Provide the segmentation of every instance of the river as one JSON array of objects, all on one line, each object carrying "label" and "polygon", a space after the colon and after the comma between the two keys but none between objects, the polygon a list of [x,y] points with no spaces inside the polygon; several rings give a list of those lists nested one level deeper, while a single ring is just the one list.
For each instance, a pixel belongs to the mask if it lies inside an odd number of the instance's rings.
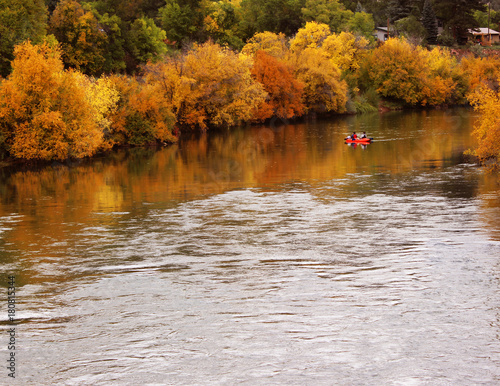
[{"label": "river", "polygon": [[[0,168],[0,265],[2,269],[2,362],[8,359],[9,328],[15,327],[15,379],[10,379],[5,365],[0,373],[0,382],[27,385],[161,385],[500,385],[500,187],[498,177],[466,162],[461,153],[474,144],[470,134],[476,115],[464,109],[369,114],[289,124],[283,122],[182,137],[178,144],[160,149],[125,149],[91,160],[33,168]],[[365,147],[344,145],[343,138],[351,131],[365,132],[376,140]],[[16,282],[15,326],[10,322],[7,307],[8,275]]]}]

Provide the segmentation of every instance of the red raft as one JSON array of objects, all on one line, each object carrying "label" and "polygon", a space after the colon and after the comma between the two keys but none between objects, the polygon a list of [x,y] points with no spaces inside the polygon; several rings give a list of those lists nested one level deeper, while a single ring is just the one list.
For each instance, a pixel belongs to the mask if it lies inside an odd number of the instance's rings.
[{"label": "red raft", "polygon": [[371,143],[373,139],[374,138],[358,138],[354,140],[345,138],[345,143],[357,143],[364,144]]}]

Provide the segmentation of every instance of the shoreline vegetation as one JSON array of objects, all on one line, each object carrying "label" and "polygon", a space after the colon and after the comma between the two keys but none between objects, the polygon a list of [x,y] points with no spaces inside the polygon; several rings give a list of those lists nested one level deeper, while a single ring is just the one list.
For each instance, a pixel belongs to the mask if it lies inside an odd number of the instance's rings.
[{"label": "shoreline vegetation", "polygon": [[[462,50],[436,45],[422,46],[403,36],[390,38],[384,43],[374,43],[372,15],[359,11],[351,14],[344,25],[308,21],[290,37],[281,32],[256,32],[243,43],[236,44],[233,36],[213,19],[204,19],[206,29],[212,31],[202,43],[185,44],[181,47],[148,17],[137,18],[132,22],[127,36],[118,37],[118,21],[108,14],[99,13],[98,9],[70,0],[63,0],[53,9],[48,25],[50,34],[14,45],[8,72],[2,67],[5,78],[0,78],[0,159],[3,163],[14,160],[26,162],[61,161],[90,157],[117,147],[155,145],[166,145],[177,141],[181,132],[191,130],[206,131],[212,128],[230,128],[238,125],[268,122],[272,119],[289,120],[410,108],[442,108],[459,105],[470,105],[480,112],[481,118],[473,133],[479,145],[467,153],[483,164],[498,164],[500,157],[500,118],[496,115],[500,105],[500,51],[473,46]],[[168,3],[159,13],[165,17],[162,23],[171,37],[182,30],[180,26],[168,28],[167,13],[176,11]],[[132,44],[127,52],[134,52],[134,58],[109,50],[112,38],[116,45]],[[70,39],[75,33],[75,23],[86,32],[77,34],[78,39]],[[103,52],[104,43],[108,43],[108,50]]]}]

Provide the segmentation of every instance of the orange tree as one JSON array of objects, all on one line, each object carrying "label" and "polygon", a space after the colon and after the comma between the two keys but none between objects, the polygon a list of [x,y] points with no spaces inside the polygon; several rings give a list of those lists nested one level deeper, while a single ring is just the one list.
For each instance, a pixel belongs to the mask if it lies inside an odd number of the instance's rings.
[{"label": "orange tree", "polygon": [[134,145],[142,145],[154,143],[158,141],[165,142],[175,142],[176,138],[173,134],[175,119],[171,104],[164,95],[159,82],[152,82],[146,78],[139,81],[135,77],[113,76],[111,80],[119,93],[119,99],[117,108],[111,117],[110,130],[105,132],[105,143],[107,148],[117,145],[129,144]]},{"label": "orange tree", "polygon": [[286,65],[264,51],[257,51],[252,70],[252,75],[258,82],[262,84],[265,90],[270,95],[259,106],[256,115],[256,120],[264,120],[273,116],[281,118],[290,118],[302,115],[304,111],[304,106],[302,102],[302,97],[304,85],[295,79],[290,68]]}]

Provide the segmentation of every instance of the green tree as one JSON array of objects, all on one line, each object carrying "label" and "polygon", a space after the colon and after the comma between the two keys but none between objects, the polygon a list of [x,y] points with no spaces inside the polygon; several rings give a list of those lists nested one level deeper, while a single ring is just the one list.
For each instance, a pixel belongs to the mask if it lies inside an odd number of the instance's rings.
[{"label": "green tree", "polygon": [[359,1],[357,3],[355,12],[357,13],[366,12],[366,10]]},{"label": "green tree", "polygon": [[42,41],[46,33],[47,23],[47,9],[43,0],[0,0],[0,76],[7,76],[11,70],[11,62],[14,57],[14,46],[28,39],[37,43]]},{"label": "green tree", "polygon": [[305,4],[305,0],[241,0],[241,12],[242,14],[240,23],[241,37],[246,40],[258,32],[268,31],[276,33],[283,33],[288,36],[292,35],[300,28],[303,23],[301,11]]},{"label": "green tree", "polygon": [[120,72],[126,69],[125,56],[126,55],[125,48],[125,38],[122,30],[125,26],[121,19],[116,15],[109,15],[108,13],[100,14],[94,10],[94,15],[98,22],[100,29],[106,34],[107,38],[104,52],[103,53],[104,59],[103,72],[107,73],[116,72]]},{"label": "green tree", "polygon": [[424,27],[421,22],[412,15],[406,17],[395,22],[396,30],[400,36],[404,36],[411,42],[415,44],[421,44],[426,36],[426,31]]},{"label": "green tree", "polygon": [[90,75],[98,75],[102,73],[105,60],[105,54],[107,43],[107,36],[99,24],[97,19],[89,7],[84,7],[75,0],[62,0],[57,6],[50,19],[49,26],[49,32],[54,35],[61,45],[63,61],[66,67],[71,67]]},{"label": "green tree", "polygon": [[485,11],[485,6],[481,0],[442,0],[434,3],[434,9],[437,16],[443,20],[445,24],[445,28],[454,38],[457,43],[462,44],[466,43],[468,35],[468,30],[480,27],[474,17],[474,11]]},{"label": "green tree", "polygon": [[167,39],[176,42],[180,45],[184,41],[194,40],[200,38],[199,33],[202,29],[203,19],[200,7],[200,1],[198,0],[181,1],[173,0],[167,0],[165,6],[159,9],[158,17],[159,17],[161,27],[165,30]]},{"label": "green tree", "polygon": [[345,9],[344,5],[337,0],[306,0],[305,7],[301,9],[305,21],[316,21],[314,22],[325,24],[329,26],[332,32],[340,32],[346,29],[350,21],[353,16],[353,12]]},{"label": "green tree", "polygon": [[411,11],[411,8],[407,0],[390,0],[387,7],[387,15],[391,22],[395,23],[394,22],[409,16]]},{"label": "green tree", "polygon": [[203,16],[204,14],[203,24],[204,38],[210,38],[222,45],[228,45],[236,49],[241,49],[244,45],[242,40],[239,38],[237,28],[239,20],[236,6],[228,0],[223,0],[219,1],[213,1],[206,4],[203,8]]},{"label": "green tree", "polygon": [[427,43],[433,45],[437,44],[438,30],[437,20],[430,0],[425,0],[424,6],[422,14],[422,23],[427,33]]},{"label": "green tree", "polygon": [[136,20],[132,23],[127,41],[128,42],[129,50],[132,54],[137,64],[141,63],[145,63],[158,57],[166,53],[167,49],[167,45],[165,44],[166,32],[154,24],[154,20],[146,17],[141,18]]},{"label": "green tree", "polygon": [[359,34],[371,41],[374,41],[373,33],[375,26],[374,20],[372,15],[364,12],[356,12],[353,17],[349,20],[348,27],[349,31]]}]

